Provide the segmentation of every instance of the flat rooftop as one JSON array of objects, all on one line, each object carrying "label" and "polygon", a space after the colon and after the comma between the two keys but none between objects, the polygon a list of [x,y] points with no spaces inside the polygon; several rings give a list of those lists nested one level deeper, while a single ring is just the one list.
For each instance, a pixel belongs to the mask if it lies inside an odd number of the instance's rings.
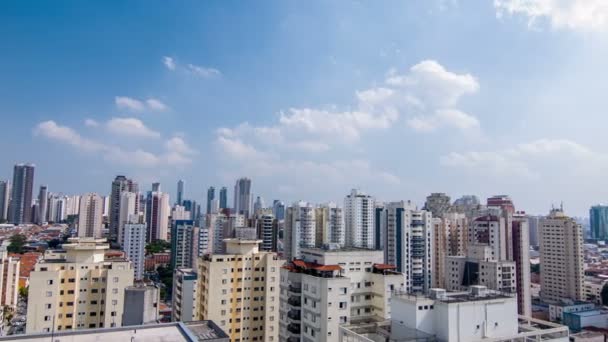
[{"label": "flat rooftop", "polygon": [[178,322],[171,323],[133,326],[114,328],[81,330],[39,334],[14,335],[5,337],[0,337],[0,341],[43,342],[51,341],[51,336],[53,342],[84,342],[117,341],[174,342],[199,342],[204,341],[229,342],[229,336],[219,328],[216,324],[211,321],[195,321],[186,323]]}]

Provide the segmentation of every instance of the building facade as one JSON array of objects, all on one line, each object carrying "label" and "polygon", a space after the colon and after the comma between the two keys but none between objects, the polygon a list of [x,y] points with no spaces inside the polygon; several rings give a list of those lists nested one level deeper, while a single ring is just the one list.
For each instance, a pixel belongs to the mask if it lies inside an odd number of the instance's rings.
[{"label": "building facade", "polygon": [[225,254],[214,254],[205,256],[199,260],[198,273],[197,311],[198,319],[210,319],[217,323],[230,337],[232,341],[279,341],[279,270],[284,261],[278,258],[277,253],[259,251],[260,240],[226,239],[227,250]]},{"label": "building facade", "polygon": [[147,243],[159,240],[168,240],[169,218],[170,211],[169,198],[169,194],[158,191],[152,191],[147,194],[146,201],[146,213],[147,235]]},{"label": "building facade", "polygon": [[306,202],[300,201],[287,208],[285,218],[284,236],[283,245],[283,253],[285,259],[290,260],[300,257],[301,248],[311,248],[316,246],[316,226],[315,207],[311,204]]},{"label": "building facade", "polygon": [[541,298],[546,301],[559,301],[563,299],[584,300],[584,272],[583,227],[573,219],[565,215],[561,208],[552,210],[548,216],[540,220],[540,262],[542,266],[541,279]]},{"label": "building facade", "polygon": [[253,213],[252,206],[251,180],[252,179],[246,178],[241,178],[236,181],[234,189],[234,213],[242,215],[246,218],[250,218]]},{"label": "building facade", "polygon": [[126,256],[132,263],[132,265],[134,272],[134,280],[140,280],[144,278],[144,272],[146,236],[146,227],[145,223],[130,222],[124,225],[124,238],[122,246]]},{"label": "building facade", "polygon": [[35,165],[31,164],[16,164],[14,167],[12,187],[11,189],[12,193],[10,202],[9,215],[9,221],[14,224],[31,223],[33,222],[32,204],[32,195],[34,180]]},{"label": "building facade", "polygon": [[196,320],[198,307],[198,298],[197,294],[198,290],[197,281],[198,277],[195,270],[187,268],[174,269],[173,280],[172,303],[172,321],[180,321],[187,322]]},{"label": "building facade", "polygon": [[102,197],[95,193],[89,193],[82,196],[80,202],[80,206],[78,220],[78,237],[102,238],[103,218],[103,201]]},{"label": "building facade", "polygon": [[124,289],[133,284],[133,270],[129,261],[122,259],[105,260],[104,254],[109,248],[104,239],[80,238],[71,238],[69,243],[63,245],[64,252],[47,253],[43,260],[39,261],[30,275],[26,332],[31,333],[113,327],[121,327],[124,307]]},{"label": "building facade", "polygon": [[371,196],[364,193],[354,188],[350,194],[345,197],[344,204],[344,216],[345,226],[346,246],[353,247],[373,249],[375,247],[374,218],[375,199]]},{"label": "building facade", "polygon": [[604,205],[595,205],[590,208],[589,216],[590,220],[590,226],[591,234],[592,238],[600,240],[604,240],[608,239],[608,206]]},{"label": "building facade", "polygon": [[125,289],[124,308],[122,320],[122,326],[128,326],[151,324],[158,323],[159,317],[160,292],[158,287],[151,284],[138,283],[134,286],[130,286]]}]

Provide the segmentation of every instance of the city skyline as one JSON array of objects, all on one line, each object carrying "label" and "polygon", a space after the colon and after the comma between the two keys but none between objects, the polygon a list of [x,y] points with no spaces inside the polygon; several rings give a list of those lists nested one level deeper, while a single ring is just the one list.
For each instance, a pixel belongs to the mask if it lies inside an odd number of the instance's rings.
[{"label": "city skyline", "polygon": [[[209,185],[231,186],[237,177],[250,177],[255,183],[252,193],[270,199],[318,201],[339,200],[350,188],[358,188],[385,200],[411,199],[420,205],[431,192],[446,192],[454,199],[469,193],[484,198],[507,192],[526,211],[539,215],[563,201],[568,214],[587,217],[589,206],[608,201],[608,190],[601,188],[608,144],[603,137],[603,95],[608,88],[602,65],[608,55],[606,7],[594,1],[550,2],[542,9],[510,0],[489,2],[437,1],[417,3],[387,2],[382,8],[354,2],[326,3],[278,2],[232,6],[190,2],[168,8],[157,2],[137,3],[127,9],[113,4],[30,6],[16,2],[0,3],[0,36],[10,48],[3,56],[0,104],[6,141],[19,141],[19,148],[7,149],[0,163],[0,180],[10,180],[12,165],[29,161],[37,165],[35,190],[44,183],[52,193],[109,193],[108,180],[121,173],[139,181],[144,189],[159,180],[175,200],[175,181],[185,179],[189,198],[203,199]],[[86,24],[74,18],[88,18],[94,9],[96,19]],[[398,158],[391,150],[404,147]]]}]

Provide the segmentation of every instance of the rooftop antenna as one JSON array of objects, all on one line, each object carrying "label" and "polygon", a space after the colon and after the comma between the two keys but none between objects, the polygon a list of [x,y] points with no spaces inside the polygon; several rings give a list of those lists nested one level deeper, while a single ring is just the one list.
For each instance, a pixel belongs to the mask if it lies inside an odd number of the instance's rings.
[{"label": "rooftop antenna", "polygon": [[561,201],[560,204],[560,211],[563,212],[563,201]]}]

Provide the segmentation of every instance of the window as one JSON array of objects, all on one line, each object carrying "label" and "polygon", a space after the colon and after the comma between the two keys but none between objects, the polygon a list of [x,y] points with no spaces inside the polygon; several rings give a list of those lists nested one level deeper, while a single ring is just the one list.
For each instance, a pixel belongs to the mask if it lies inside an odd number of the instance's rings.
[{"label": "window", "polygon": [[119,283],[119,278],[118,277],[114,277],[113,280],[113,282],[117,283],[118,281]]},{"label": "window", "polygon": [[45,304],[45,308],[47,309],[51,309],[52,305],[50,303],[46,303],[48,304]]},{"label": "window", "polygon": [[47,285],[52,285],[53,284],[53,280],[47,280]]},{"label": "window", "polygon": [[46,297],[52,297],[52,291],[46,291]]}]

